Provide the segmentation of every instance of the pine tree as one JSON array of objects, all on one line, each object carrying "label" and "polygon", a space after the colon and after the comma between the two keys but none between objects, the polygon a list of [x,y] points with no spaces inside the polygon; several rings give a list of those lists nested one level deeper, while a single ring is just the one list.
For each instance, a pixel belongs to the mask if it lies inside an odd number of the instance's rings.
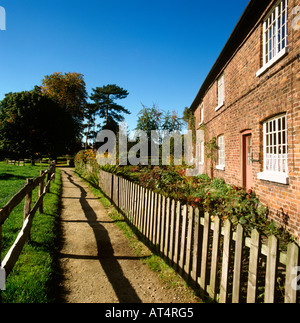
[{"label": "pine tree", "polygon": [[128,91],[114,84],[112,85],[111,84],[101,87],[97,87],[93,89],[93,93],[91,94],[90,99],[94,101],[97,107],[98,112],[100,117],[105,119],[105,123],[102,129],[107,129],[115,131],[118,125],[118,123],[124,121],[124,114],[132,114],[126,108],[116,103],[115,101],[125,99],[129,95]]}]

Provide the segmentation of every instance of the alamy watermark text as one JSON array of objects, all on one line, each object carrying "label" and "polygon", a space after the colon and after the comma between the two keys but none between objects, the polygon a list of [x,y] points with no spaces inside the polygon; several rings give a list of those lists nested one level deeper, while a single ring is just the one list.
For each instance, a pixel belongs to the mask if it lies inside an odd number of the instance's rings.
[{"label": "alamy watermark text", "polygon": [[5,290],[6,282],[6,274],[5,269],[3,269],[0,265],[0,292],[1,290],[3,291]]},{"label": "alamy watermark text", "polygon": [[0,6],[0,30],[5,31],[6,29],[6,13],[5,8]]}]

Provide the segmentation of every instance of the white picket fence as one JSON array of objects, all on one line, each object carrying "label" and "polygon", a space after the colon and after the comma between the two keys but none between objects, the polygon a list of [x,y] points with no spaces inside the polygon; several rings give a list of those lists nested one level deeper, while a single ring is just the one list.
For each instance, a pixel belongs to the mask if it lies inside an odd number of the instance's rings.
[{"label": "white picket fence", "polygon": [[196,208],[191,207],[142,187],[114,174],[100,171],[100,187],[127,219],[148,241],[179,273],[199,290],[202,297],[208,296],[212,299],[221,303],[238,303],[242,302],[253,303],[259,302],[272,303],[282,302],[289,303],[299,303],[299,295],[300,283],[297,279],[297,271],[299,264],[299,246],[294,243],[289,244],[286,252],[278,252],[278,239],[271,235],[266,244],[262,242],[261,236],[255,228],[252,232],[251,237],[245,237],[243,225],[238,225],[234,232],[231,223],[228,219],[222,228],[219,218],[212,220],[210,215]]}]

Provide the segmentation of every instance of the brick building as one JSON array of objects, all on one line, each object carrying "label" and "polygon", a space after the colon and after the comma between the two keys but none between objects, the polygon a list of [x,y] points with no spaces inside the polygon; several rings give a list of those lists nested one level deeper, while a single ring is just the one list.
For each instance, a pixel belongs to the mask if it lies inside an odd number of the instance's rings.
[{"label": "brick building", "polygon": [[[263,204],[269,207],[271,218],[282,224],[283,219],[287,220],[287,227],[296,237],[300,238],[300,0],[251,0],[214,65],[206,78],[190,108],[194,112],[196,119],[196,129],[203,129],[205,142],[216,136],[219,149],[217,162],[214,168],[214,176],[223,178],[227,183],[248,188],[253,187]],[[210,174],[210,166],[204,155],[203,142],[201,142],[197,151],[201,155],[199,171]]]}]

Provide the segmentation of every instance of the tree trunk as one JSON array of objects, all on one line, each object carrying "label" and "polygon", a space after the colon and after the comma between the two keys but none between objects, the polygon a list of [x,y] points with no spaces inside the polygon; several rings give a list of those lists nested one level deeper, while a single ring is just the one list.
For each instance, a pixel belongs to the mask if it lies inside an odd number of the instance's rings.
[{"label": "tree trunk", "polygon": [[86,135],[85,150],[87,150],[87,146],[88,138],[90,130],[90,119],[88,122],[88,130]]}]

